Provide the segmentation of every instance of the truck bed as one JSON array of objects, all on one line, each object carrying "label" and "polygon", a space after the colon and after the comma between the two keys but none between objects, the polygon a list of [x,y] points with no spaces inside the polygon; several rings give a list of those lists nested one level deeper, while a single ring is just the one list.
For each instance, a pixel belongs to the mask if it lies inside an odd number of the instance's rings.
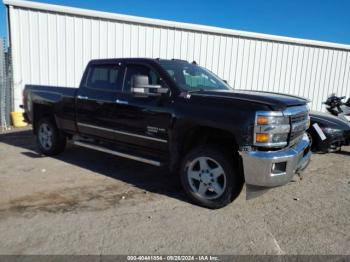
[{"label": "truck bed", "polygon": [[47,98],[46,94],[50,94],[59,95],[60,97],[65,96],[70,97],[75,96],[75,94],[78,89],[79,88],[69,87],[56,86],[40,85],[26,85],[25,88],[25,92],[33,93],[34,94],[38,95],[42,95]]},{"label": "truck bed", "polygon": [[[23,94],[24,97],[23,102],[23,107],[25,110],[25,118],[30,124],[32,121],[34,116],[33,114],[40,112],[41,114],[50,113],[56,117],[56,121],[60,128],[69,131],[74,132],[76,131],[75,118],[76,118],[75,113],[75,99],[78,88],[70,87],[51,86],[35,85],[26,85]],[[30,108],[34,103],[36,108],[42,107],[42,110],[37,110]]]}]

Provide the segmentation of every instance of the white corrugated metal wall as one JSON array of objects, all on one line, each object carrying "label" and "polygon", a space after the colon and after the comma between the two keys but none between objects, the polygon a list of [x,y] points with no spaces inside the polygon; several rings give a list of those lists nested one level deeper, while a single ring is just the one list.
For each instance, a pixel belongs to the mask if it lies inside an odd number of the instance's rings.
[{"label": "white corrugated metal wall", "polygon": [[332,92],[342,95],[350,96],[350,46],[314,41],[273,36],[202,26],[128,16],[15,0],[3,0],[9,6],[10,30],[13,61],[16,109],[21,103],[21,92],[25,84],[38,84],[77,87],[86,63],[94,58],[129,57],[176,58],[196,61],[201,65],[211,70],[230,83],[234,88],[270,91],[299,95],[312,100],[311,109],[321,110],[321,102]]}]

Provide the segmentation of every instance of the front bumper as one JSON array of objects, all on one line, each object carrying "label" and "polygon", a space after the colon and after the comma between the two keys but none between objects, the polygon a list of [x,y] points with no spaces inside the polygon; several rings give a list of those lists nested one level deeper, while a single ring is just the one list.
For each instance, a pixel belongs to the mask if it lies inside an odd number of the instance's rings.
[{"label": "front bumper", "polygon": [[289,182],[293,179],[294,174],[301,172],[302,170],[306,168],[310,161],[311,154],[310,147],[310,142],[306,134],[304,135],[300,142],[292,147],[277,151],[252,151],[240,152],[241,157],[242,156],[244,172],[246,184],[250,185],[266,187],[273,187],[283,185]]}]

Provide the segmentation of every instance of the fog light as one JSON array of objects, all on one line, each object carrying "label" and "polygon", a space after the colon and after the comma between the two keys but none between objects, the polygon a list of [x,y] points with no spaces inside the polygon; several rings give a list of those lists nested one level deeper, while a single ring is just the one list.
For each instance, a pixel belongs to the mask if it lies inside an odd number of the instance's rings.
[{"label": "fog light", "polygon": [[274,176],[283,175],[287,172],[286,171],[287,162],[277,162],[279,163],[275,163],[272,165],[271,172],[271,176]]}]

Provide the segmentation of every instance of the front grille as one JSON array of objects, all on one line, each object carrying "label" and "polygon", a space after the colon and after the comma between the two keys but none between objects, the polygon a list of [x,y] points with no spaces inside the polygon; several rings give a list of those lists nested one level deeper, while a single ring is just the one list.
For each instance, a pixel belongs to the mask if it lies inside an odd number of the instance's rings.
[{"label": "front grille", "polygon": [[303,111],[291,115],[290,117],[291,125],[291,131],[289,140],[289,144],[292,145],[298,142],[302,137],[304,133],[308,127],[309,116],[308,115],[308,111]]},{"label": "front grille", "polygon": [[307,120],[308,116],[308,112],[304,112],[302,113],[301,113],[294,115],[291,116],[291,122],[292,124],[295,123],[301,122]]},{"label": "front grille", "polygon": [[304,131],[292,132],[290,136],[290,141],[292,141],[298,138],[299,137],[301,137],[305,131],[306,130],[302,130]]}]

